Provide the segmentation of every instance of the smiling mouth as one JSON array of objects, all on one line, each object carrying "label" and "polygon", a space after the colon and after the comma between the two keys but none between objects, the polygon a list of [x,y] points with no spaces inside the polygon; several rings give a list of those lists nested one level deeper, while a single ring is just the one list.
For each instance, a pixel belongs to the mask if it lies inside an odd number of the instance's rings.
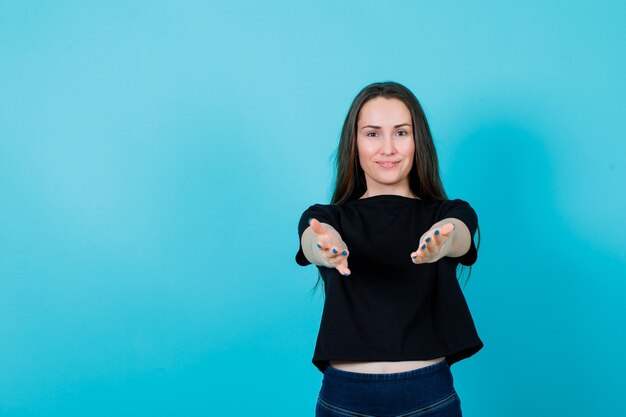
[{"label": "smiling mouth", "polygon": [[399,165],[399,161],[395,161],[397,162],[375,162],[379,165],[383,167],[388,168],[396,166],[398,163]]}]

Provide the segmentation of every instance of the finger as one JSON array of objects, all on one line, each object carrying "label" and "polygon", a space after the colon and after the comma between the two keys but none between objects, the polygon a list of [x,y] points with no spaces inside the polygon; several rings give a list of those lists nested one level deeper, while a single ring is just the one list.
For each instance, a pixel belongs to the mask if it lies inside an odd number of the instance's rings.
[{"label": "finger", "polygon": [[340,252],[336,254],[333,254],[330,250],[323,254],[326,258],[327,262],[332,264],[335,265],[342,265],[347,266],[347,258]]},{"label": "finger", "polygon": [[343,243],[339,244],[332,244],[332,240],[327,247],[329,256],[333,257],[342,258],[346,257],[350,254],[348,250]]},{"label": "finger", "polygon": [[342,253],[337,250],[336,246],[332,246],[326,243],[322,240],[322,244],[319,249],[322,253],[324,260],[328,263],[334,266],[339,262],[347,258]]},{"label": "finger", "polygon": [[439,247],[449,238],[451,234],[455,229],[454,223],[447,223],[439,227],[434,229],[430,231],[424,235],[425,238],[423,242],[432,250]]},{"label": "finger", "polygon": [[419,261],[419,263],[427,261],[431,254],[431,250],[430,245],[433,245],[432,241],[428,242],[427,244],[424,239],[424,242],[420,244],[420,245],[417,251],[416,251],[412,254],[412,258],[414,261],[416,264],[415,260]]},{"label": "finger", "polygon": [[411,253],[411,259],[414,264],[419,264],[424,262],[424,259],[423,252],[418,250],[418,251]]},{"label": "finger", "polygon": [[324,240],[319,240],[317,244],[317,246],[324,254],[329,260],[332,260],[338,258],[338,255],[335,248]]},{"label": "finger", "polygon": [[326,231],[324,227],[317,219],[313,218],[309,219],[309,224],[313,232],[318,235],[325,233]]},{"label": "finger", "polygon": [[330,245],[328,243],[325,239],[318,239],[318,241],[316,243],[317,248],[318,248],[323,251],[327,251],[330,249]]},{"label": "finger", "polygon": [[341,254],[338,250],[336,245],[334,245],[325,238],[320,238],[316,243],[317,247],[321,249],[322,250],[327,252],[329,256],[335,256]]},{"label": "finger", "polygon": [[331,251],[333,255],[335,255],[345,257],[349,256],[349,252],[345,245],[335,245],[337,246],[332,246]]},{"label": "finger", "polygon": [[349,276],[351,273],[351,272],[348,267],[347,262],[348,261],[344,259],[336,264],[336,266],[335,266],[339,273],[340,273],[345,276]]},{"label": "finger", "polygon": [[447,223],[443,225],[442,225],[433,232],[435,236],[440,237],[447,236],[456,229],[453,223]]},{"label": "finger", "polygon": [[425,244],[428,246],[431,246],[438,243],[439,242],[441,238],[441,234],[439,233],[438,232],[436,236],[434,233],[432,233],[424,235],[424,239],[420,245]]},{"label": "finger", "polygon": [[426,243],[428,244],[433,243],[437,243],[441,242],[444,235],[442,235],[441,231],[441,227],[437,227],[439,228],[432,229],[427,232],[423,237],[424,239],[422,243]]}]

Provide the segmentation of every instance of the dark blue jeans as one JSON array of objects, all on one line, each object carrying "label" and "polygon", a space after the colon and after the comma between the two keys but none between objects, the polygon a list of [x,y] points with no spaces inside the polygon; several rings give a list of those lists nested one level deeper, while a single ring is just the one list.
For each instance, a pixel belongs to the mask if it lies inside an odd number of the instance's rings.
[{"label": "dark blue jeans", "polygon": [[344,417],[348,416],[371,417],[415,417],[419,416],[438,417],[462,417],[461,404],[453,385],[453,378],[448,364],[445,360],[429,366],[405,372],[386,374],[373,374],[349,372],[337,369],[330,366],[325,370],[316,408],[316,417]]}]

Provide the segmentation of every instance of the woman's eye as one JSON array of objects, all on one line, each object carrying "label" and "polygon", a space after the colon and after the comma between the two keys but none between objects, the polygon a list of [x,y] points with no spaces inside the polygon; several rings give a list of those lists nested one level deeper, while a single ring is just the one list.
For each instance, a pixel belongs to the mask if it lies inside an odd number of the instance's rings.
[{"label": "woman's eye", "polygon": [[370,132],[369,133],[368,131],[367,136],[371,137],[373,137],[369,135],[371,134],[374,134],[375,136],[376,132],[372,131]]},{"label": "woman's eye", "polygon": [[406,131],[402,130],[397,132],[399,133],[398,134],[401,136],[406,136],[408,133]]}]

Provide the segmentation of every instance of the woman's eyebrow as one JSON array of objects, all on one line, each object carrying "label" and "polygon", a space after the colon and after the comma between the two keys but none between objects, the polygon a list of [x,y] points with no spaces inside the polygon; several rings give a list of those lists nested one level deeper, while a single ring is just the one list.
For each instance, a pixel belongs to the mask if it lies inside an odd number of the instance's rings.
[{"label": "woman's eyebrow", "polygon": [[[362,129],[368,128],[381,129],[381,127],[380,126],[368,125],[361,128]],[[411,124],[407,123],[402,123],[404,124],[400,124],[393,127],[396,128],[404,126],[411,126]]]}]

